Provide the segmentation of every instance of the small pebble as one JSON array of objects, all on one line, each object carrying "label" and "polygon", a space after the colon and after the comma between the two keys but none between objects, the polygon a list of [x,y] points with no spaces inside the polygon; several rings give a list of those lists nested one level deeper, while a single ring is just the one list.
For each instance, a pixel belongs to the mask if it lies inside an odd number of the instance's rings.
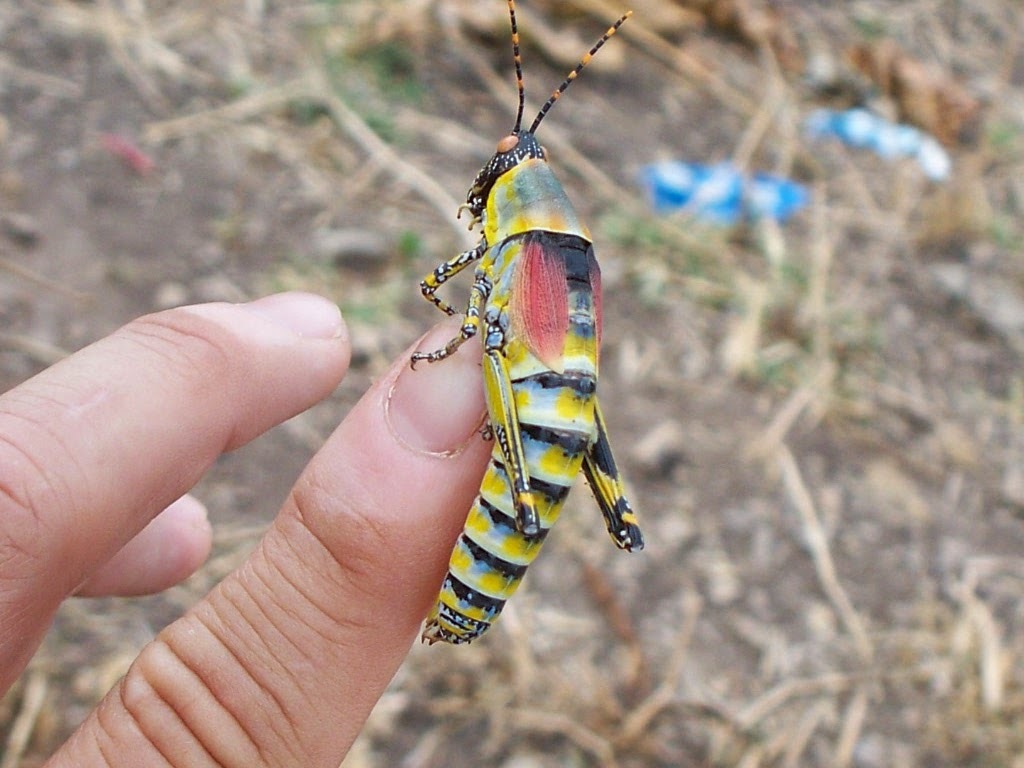
[{"label": "small pebble", "polygon": [[387,238],[379,233],[363,229],[333,229],[323,228],[314,233],[312,239],[313,254],[318,260],[358,270],[362,272],[381,269],[389,263],[389,258],[394,251]]},{"label": "small pebble", "polygon": [[19,244],[28,247],[36,244],[41,236],[36,219],[29,214],[20,212],[5,212],[0,217],[0,226],[7,236]]}]

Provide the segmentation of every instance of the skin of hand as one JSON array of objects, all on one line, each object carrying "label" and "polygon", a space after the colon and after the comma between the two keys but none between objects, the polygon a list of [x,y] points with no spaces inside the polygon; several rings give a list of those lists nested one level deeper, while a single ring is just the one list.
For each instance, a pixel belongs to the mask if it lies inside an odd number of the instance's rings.
[{"label": "skin of hand", "polygon": [[[479,347],[472,343],[446,362],[410,370],[407,351],[359,401],[301,475],[252,557],[145,647],[124,677],[49,762],[48,766],[295,766],[336,768],[408,651],[438,588],[491,448],[475,434],[484,416]],[[35,651],[61,601],[72,595],[123,595],[156,592],[183,579],[203,563],[212,537],[202,504],[185,494],[222,453],[238,447],[331,394],[348,369],[349,335],[335,304],[311,294],[285,293],[241,305],[210,304],[174,309],[137,319],[0,397],[0,694],[12,684]],[[416,349],[437,349],[457,332],[458,323],[448,320],[418,342]]]}]

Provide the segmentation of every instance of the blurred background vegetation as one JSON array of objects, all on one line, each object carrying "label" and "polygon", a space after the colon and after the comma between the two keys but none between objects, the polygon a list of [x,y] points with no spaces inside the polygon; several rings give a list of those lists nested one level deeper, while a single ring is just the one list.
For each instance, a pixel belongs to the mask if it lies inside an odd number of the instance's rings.
[{"label": "blurred background vegetation", "polygon": [[[415,647],[345,763],[345,767],[767,766],[1024,766],[1024,216],[1024,15],[1017,0],[856,0],[844,3],[752,0],[635,0],[632,17],[547,119],[540,134],[558,174],[594,233],[605,284],[604,408],[649,545],[640,556],[615,552],[588,492],[578,492],[502,622],[469,648]],[[221,461],[196,491],[213,513],[218,545],[209,564],[185,585],[150,599],[71,601],[27,672],[0,703],[1,768],[39,765],[123,672],[142,645],[245,557],[309,456],[386,364],[438,317],[417,293],[420,276],[476,239],[454,215],[475,173],[510,127],[516,106],[506,7],[502,0],[338,0],[306,3],[257,0],[0,0],[0,386],[6,389],[139,314],[184,303],[244,299],[287,288],[318,291],[338,300],[352,328],[356,352],[351,376],[329,400]],[[811,190],[809,206],[784,225],[763,220],[715,227],[686,212],[656,217],[637,183],[642,165],[668,159],[720,162],[797,179]],[[520,0],[529,114],[624,7],[618,0]],[[954,163],[948,181],[930,182],[915,162],[805,138],[800,125],[813,109],[853,106],[917,126],[943,143]]]}]

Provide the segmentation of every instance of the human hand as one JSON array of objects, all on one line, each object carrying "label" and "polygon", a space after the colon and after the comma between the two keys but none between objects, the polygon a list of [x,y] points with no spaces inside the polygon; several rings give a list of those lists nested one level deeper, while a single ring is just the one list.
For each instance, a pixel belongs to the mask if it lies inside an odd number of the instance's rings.
[{"label": "human hand", "polygon": [[[302,474],[269,530],[247,562],[145,648],[121,681],[50,761],[51,766],[336,766],[409,649],[436,591],[491,448],[473,437],[485,413],[478,357],[468,352],[412,373],[406,352],[360,400]],[[120,595],[159,591],[183,579],[201,564],[211,543],[203,506],[185,494],[222,452],[232,450],[327,396],[342,378],[350,361],[347,331],[334,304],[318,297],[292,292],[241,305],[211,304],[171,310],[137,320],[0,397],[0,694],[8,688],[34,653],[60,602],[71,594]],[[428,334],[418,347],[437,348],[456,331],[449,321]]]}]

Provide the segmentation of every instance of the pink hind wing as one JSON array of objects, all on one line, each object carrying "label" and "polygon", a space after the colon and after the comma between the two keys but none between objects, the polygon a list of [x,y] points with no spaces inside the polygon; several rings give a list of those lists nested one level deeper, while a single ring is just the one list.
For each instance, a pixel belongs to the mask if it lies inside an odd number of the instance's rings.
[{"label": "pink hind wing", "polygon": [[555,250],[528,236],[524,241],[514,279],[510,305],[513,330],[525,344],[531,353],[552,371],[564,372],[563,353],[569,326],[568,288],[564,258]]}]

